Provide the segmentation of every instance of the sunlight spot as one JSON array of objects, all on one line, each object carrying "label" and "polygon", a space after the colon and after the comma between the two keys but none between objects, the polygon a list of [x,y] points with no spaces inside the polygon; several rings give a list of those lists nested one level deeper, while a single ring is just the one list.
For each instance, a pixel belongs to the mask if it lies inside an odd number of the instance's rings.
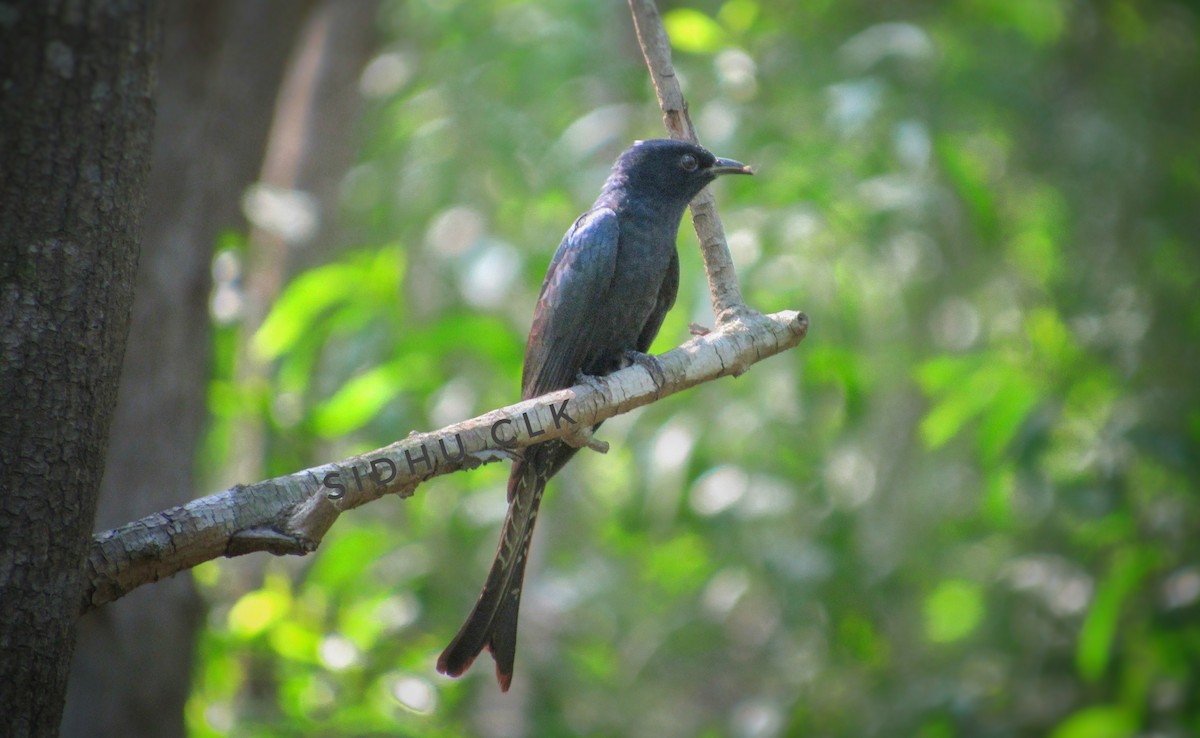
[{"label": "sunlight spot", "polygon": [[835,505],[844,509],[852,509],[862,506],[874,495],[876,483],[876,472],[873,462],[856,447],[847,446],[833,452],[825,470],[825,480],[832,501]]},{"label": "sunlight spot", "polygon": [[461,255],[473,246],[483,236],[485,225],[483,216],[473,208],[466,206],[455,206],[443,210],[434,217],[425,233],[425,246],[427,251],[437,256],[444,257]]},{"label": "sunlight spot", "polygon": [[702,597],[703,606],[708,613],[717,618],[722,618],[730,612],[750,587],[750,579],[742,568],[726,567],[712,577],[705,588]]},{"label": "sunlight spot", "polygon": [[720,100],[714,100],[704,105],[697,119],[698,127],[703,133],[706,144],[715,147],[721,145],[730,140],[736,131],[738,123],[738,116],[734,107]]},{"label": "sunlight spot", "polygon": [[779,735],[783,727],[783,714],[778,705],[765,699],[750,699],[742,702],[734,707],[731,720],[734,735],[749,738],[756,738]]},{"label": "sunlight spot", "polygon": [[743,102],[750,100],[756,95],[758,90],[757,75],[757,68],[753,59],[745,52],[738,49],[728,49],[718,54],[715,60],[715,65],[720,83],[725,92],[736,101]]},{"label": "sunlight spot", "polygon": [[890,22],[872,25],[851,38],[840,47],[838,53],[847,64],[856,71],[864,71],[885,58],[892,57],[915,60],[922,60],[932,58],[935,52],[933,41],[923,29],[910,23]]},{"label": "sunlight spot", "polygon": [[875,115],[882,103],[883,85],[877,80],[869,78],[830,85],[825,90],[830,102],[826,121],[832,126],[845,134],[855,133],[861,128]]},{"label": "sunlight spot", "polygon": [[695,443],[695,438],[691,431],[682,424],[675,423],[670,425],[658,433],[653,443],[652,452],[653,463],[656,469],[663,472],[675,471],[681,468],[686,462]]},{"label": "sunlight spot", "polygon": [[932,151],[932,144],[927,127],[921,121],[913,120],[907,120],[897,123],[893,131],[894,147],[898,158],[911,170],[922,171],[928,167]]},{"label": "sunlight spot", "polygon": [[301,244],[314,237],[320,225],[320,207],[316,198],[308,192],[265,184],[260,182],[248,187],[242,199],[242,210],[247,219],[256,227],[275,235],[290,244]]},{"label": "sunlight spot", "polygon": [[[445,426],[461,421],[470,417],[476,401],[476,393],[470,382],[462,377],[456,377],[445,384],[434,393],[430,400],[429,410],[430,420],[437,426]],[[457,453],[456,442],[448,442],[448,447],[451,453]]]},{"label": "sunlight spot", "polygon": [[204,716],[208,726],[221,733],[225,734],[232,730],[235,723],[234,712],[231,706],[228,702],[215,702],[208,705],[204,711]]},{"label": "sunlight spot", "polygon": [[744,496],[748,488],[749,481],[745,472],[736,466],[727,465],[717,467],[708,472],[697,481],[690,494],[691,507],[698,514],[704,516],[714,516],[734,505]]},{"label": "sunlight spot", "polygon": [[357,663],[360,658],[359,652],[353,643],[343,636],[334,634],[323,639],[319,648],[319,656],[323,664],[328,668],[334,671],[341,671]]},{"label": "sunlight spot", "polygon": [[941,348],[949,350],[962,350],[971,346],[981,334],[982,322],[979,312],[971,302],[961,297],[952,297],[945,300],[935,308],[930,320],[930,329],[933,339]]},{"label": "sunlight spot", "polygon": [[761,255],[761,245],[757,231],[747,228],[734,230],[728,237],[728,245],[735,262],[740,268],[756,263]]},{"label": "sunlight spot", "polygon": [[1200,570],[1194,567],[1181,570],[1174,573],[1167,579],[1163,586],[1165,604],[1168,609],[1182,608],[1190,605],[1200,598]]},{"label": "sunlight spot", "polygon": [[377,99],[392,96],[401,90],[412,77],[415,69],[411,59],[407,55],[396,52],[388,52],[377,56],[364,68],[359,81],[359,90],[364,97]]},{"label": "sunlight spot", "polygon": [[394,679],[390,687],[390,694],[405,708],[419,714],[429,714],[435,709],[437,702],[437,694],[435,688],[427,681],[421,678],[412,676],[402,676]]},{"label": "sunlight spot", "polygon": [[488,239],[482,252],[465,265],[465,272],[460,278],[460,291],[465,301],[475,307],[490,310],[498,309],[506,304],[512,287],[521,268],[521,258],[516,249],[506,243]]},{"label": "sunlight spot", "polygon": [[420,602],[414,595],[408,592],[404,592],[388,598],[377,607],[375,615],[389,630],[394,631],[400,630],[416,622],[421,612]]}]

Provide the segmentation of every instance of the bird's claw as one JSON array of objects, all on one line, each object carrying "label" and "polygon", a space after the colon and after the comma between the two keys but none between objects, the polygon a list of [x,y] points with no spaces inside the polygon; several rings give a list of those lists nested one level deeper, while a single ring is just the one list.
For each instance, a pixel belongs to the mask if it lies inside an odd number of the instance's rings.
[{"label": "bird's claw", "polygon": [[707,335],[711,333],[711,329],[695,322],[689,323],[688,329],[690,334],[698,337]]},{"label": "bird's claw", "polygon": [[581,372],[577,372],[575,379],[575,383],[585,385],[598,392],[603,392],[604,386],[599,377]]},{"label": "bird's claw", "polygon": [[666,384],[665,367],[660,359],[656,356],[650,354],[629,350],[624,353],[624,357],[629,363],[628,365],[636,364],[646,369],[655,383],[656,387],[661,387]]}]

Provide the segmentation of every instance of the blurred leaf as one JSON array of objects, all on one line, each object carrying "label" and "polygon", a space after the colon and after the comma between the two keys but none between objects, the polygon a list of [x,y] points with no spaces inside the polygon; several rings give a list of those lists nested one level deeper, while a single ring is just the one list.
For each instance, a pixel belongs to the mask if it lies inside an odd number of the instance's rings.
[{"label": "blurred leaf", "polygon": [[314,664],[318,662],[317,653],[320,641],[319,633],[295,620],[286,620],[279,623],[271,629],[268,640],[273,650],[281,657],[290,661],[303,663]]},{"label": "blurred leaf", "polygon": [[1050,738],[1131,738],[1136,735],[1138,722],[1135,716],[1126,709],[1118,706],[1093,706],[1077,711],[1060,723],[1050,734]]},{"label": "blurred leaf", "polygon": [[648,553],[642,573],[645,578],[673,596],[686,592],[695,592],[708,576],[711,566],[704,542],[698,536],[685,534],[658,544]]},{"label": "blurred leaf", "polygon": [[1035,387],[1018,371],[1010,371],[1005,376],[1002,384],[982,414],[980,420],[978,438],[981,459],[986,463],[991,464],[998,462],[1021,426],[1037,404],[1038,398]]},{"label": "blurred leaf", "polygon": [[804,365],[806,374],[813,382],[834,384],[845,392],[847,405],[851,414],[855,413],[861,405],[868,383],[864,374],[867,370],[862,365],[862,357],[845,348],[827,344],[817,344],[811,347]]},{"label": "blurred leaf", "polygon": [[290,607],[291,601],[287,593],[276,589],[261,589],[244,594],[231,608],[228,615],[228,626],[231,634],[244,639],[252,638],[262,633],[287,613]]},{"label": "blurred leaf", "polygon": [[398,360],[366,371],[348,381],[331,397],[314,410],[312,422],[315,432],[322,437],[331,438],[342,436],[360,428],[374,418],[384,406],[395,400],[400,393],[412,383],[413,379],[427,373],[429,369],[424,356],[415,354],[411,358]]},{"label": "blurred leaf", "polygon": [[1067,327],[1063,322],[1061,317],[1055,310],[1043,308],[1031,311],[1026,320],[1027,332],[1040,361],[1050,362],[1049,367],[1065,367],[1078,359],[1078,348]]},{"label": "blurred leaf", "polygon": [[1013,516],[1013,498],[1015,482],[1015,476],[1011,468],[1001,467],[993,470],[989,475],[982,504],[983,511],[989,521],[995,526],[1004,528],[1011,524]]},{"label": "blurred leaf", "polygon": [[1015,263],[1037,284],[1049,286],[1061,277],[1064,268],[1061,242],[1069,236],[1067,224],[1067,207],[1060,193],[1050,185],[1044,183],[1019,190],[1014,196],[1013,212],[1014,228],[1019,229],[1009,245],[1009,251]]},{"label": "blurred leaf", "polygon": [[974,225],[985,239],[992,237],[998,232],[999,220],[994,191],[990,182],[991,172],[995,167],[981,151],[975,140],[957,137],[937,140],[935,147],[942,167],[973,215]]},{"label": "blurred leaf", "polygon": [[944,445],[961,431],[965,425],[991,403],[997,388],[993,385],[994,373],[982,365],[978,357],[939,357],[924,364],[917,369],[917,376],[922,385],[937,401],[921,421],[920,429],[922,438],[928,448],[935,449]]},{"label": "blurred leaf", "polygon": [[713,53],[725,44],[725,32],[714,20],[700,11],[689,8],[676,8],[662,15],[664,25],[672,45],[680,50],[695,53]]},{"label": "blurred leaf", "polygon": [[969,5],[983,14],[989,19],[1017,30],[1032,42],[1038,45],[1047,45],[1059,39],[1065,25],[1066,19],[1060,0],[970,0]]},{"label": "blurred leaf", "polygon": [[1076,654],[1076,664],[1080,674],[1088,681],[1095,681],[1104,673],[1110,662],[1115,636],[1124,606],[1143,579],[1155,566],[1158,557],[1150,550],[1125,548],[1115,554],[1107,574],[1097,587],[1094,599],[1080,631]]},{"label": "blurred leaf", "polygon": [[940,583],[936,589],[925,598],[925,631],[927,639],[935,643],[949,643],[966,637],[979,625],[984,613],[982,588],[977,584],[963,580],[947,580]]},{"label": "blurred leaf", "polygon": [[336,594],[346,590],[354,591],[362,588],[365,569],[395,546],[394,533],[382,524],[370,524],[363,522],[356,526],[333,526],[321,544],[321,554],[313,563],[307,579],[316,586]]},{"label": "blurred leaf", "polygon": [[759,4],[753,0],[727,0],[718,11],[718,18],[722,25],[740,33],[749,30],[759,14]]},{"label": "blurred leaf", "polygon": [[889,642],[879,634],[868,620],[860,616],[851,614],[840,623],[838,628],[839,639],[844,645],[855,657],[872,666],[879,667],[887,665],[889,657]]},{"label": "blurred leaf", "polygon": [[259,355],[265,359],[273,359],[288,351],[305,332],[311,330],[318,316],[336,304],[347,299],[358,289],[357,281],[364,273],[355,265],[334,263],[310,270],[292,280],[277,299],[268,315],[254,337],[253,344]]}]

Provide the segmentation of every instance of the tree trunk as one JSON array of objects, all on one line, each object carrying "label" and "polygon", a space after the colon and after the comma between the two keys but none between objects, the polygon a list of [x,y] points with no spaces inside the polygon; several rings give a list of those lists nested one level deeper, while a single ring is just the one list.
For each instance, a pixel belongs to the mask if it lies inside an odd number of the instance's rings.
[{"label": "tree trunk", "polygon": [[31,0],[5,6],[0,23],[0,304],[0,552],[0,729],[6,736],[55,735],[59,727],[81,591],[81,566],[90,536],[129,323],[154,119],[153,98],[159,22],[155,4],[148,0],[60,2]]},{"label": "tree trunk", "polygon": [[[278,89],[306,8],[293,0],[173,0],[166,8],[163,57],[148,212],[131,332],[97,517],[97,528],[112,527],[194,498],[193,459],[204,424],[211,338],[208,303],[213,246],[222,229],[245,229],[239,198],[259,173]],[[138,591],[82,619],[62,727],[64,736],[129,736],[164,738],[185,735],[183,709],[189,693],[194,639],[204,613],[189,572]]]}]

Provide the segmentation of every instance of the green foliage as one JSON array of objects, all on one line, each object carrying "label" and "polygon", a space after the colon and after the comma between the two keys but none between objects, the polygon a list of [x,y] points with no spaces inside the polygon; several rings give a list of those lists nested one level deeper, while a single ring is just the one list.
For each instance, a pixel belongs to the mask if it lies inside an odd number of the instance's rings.
[{"label": "green foliage", "polygon": [[931,642],[942,643],[957,641],[967,636],[979,625],[984,613],[982,588],[973,583],[961,580],[951,580],[940,583],[925,601],[926,636]]},{"label": "green foliage", "polygon": [[[437,676],[432,665],[478,594],[504,512],[504,464],[429,482],[410,501],[383,501],[342,517],[312,558],[267,561],[251,576],[240,561],[202,568],[199,578],[212,604],[188,720],[194,735],[1045,736],[1060,738],[1200,735],[1200,418],[1199,347],[1200,203],[1200,17],[1191,5],[1160,1],[959,0],[947,3],[709,1],[661,7],[700,137],[716,152],[757,164],[759,176],[715,185],[745,295],[759,310],[805,309],[813,330],[798,350],[604,424],[609,455],[583,453],[550,485],[525,587],[514,691],[500,698],[485,655],[461,681]],[[359,161],[346,178],[344,211],[363,247],[293,278],[245,349],[226,328],[219,332],[211,405],[216,421],[204,458],[218,477],[244,423],[259,424],[267,473],[291,472],[516,401],[524,338],[545,267],[564,229],[592,200],[614,156],[632,139],[663,135],[624,4],[567,0],[477,3],[432,0],[384,5],[380,52],[406,72],[370,102]],[[712,323],[699,251],[686,223],[680,240],[681,296],[653,350],[684,342],[688,322]],[[266,386],[238,384],[233,367],[249,353],[269,366]]]}]

